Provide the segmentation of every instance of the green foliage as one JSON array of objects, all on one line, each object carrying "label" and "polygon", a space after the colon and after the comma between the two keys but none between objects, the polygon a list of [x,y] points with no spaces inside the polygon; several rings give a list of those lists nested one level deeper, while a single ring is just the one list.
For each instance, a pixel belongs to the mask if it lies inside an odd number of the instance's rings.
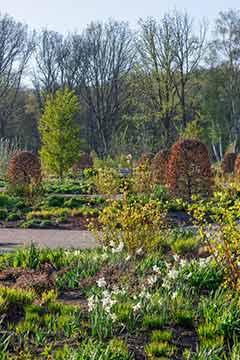
[{"label": "green foliage", "polygon": [[172,247],[172,250],[177,254],[181,254],[183,255],[187,253],[190,253],[197,249],[198,243],[198,241],[195,236],[191,238],[184,239],[179,239],[174,242],[171,247]]},{"label": "green foliage", "polygon": [[174,354],[176,350],[176,347],[172,345],[168,344],[168,342],[152,342],[145,347],[145,351],[148,357],[148,359],[153,359],[151,360],[158,359],[171,359]]},{"label": "green foliage", "polygon": [[177,254],[182,255],[196,251],[199,245],[199,239],[195,233],[194,235],[194,232],[190,230],[186,230],[182,228],[176,228],[176,230],[172,231],[170,239],[170,242],[172,250]]},{"label": "green foliage", "polygon": [[66,88],[63,90],[57,90],[55,97],[48,97],[43,114],[40,121],[39,129],[41,137],[42,146],[40,153],[43,164],[47,170],[55,174],[61,178],[70,168],[76,160],[79,154],[80,148],[80,133],[79,127],[76,122],[76,118],[79,112],[79,106],[77,96],[72,92]]},{"label": "green foliage", "polygon": [[46,199],[46,203],[48,207],[55,207],[59,208],[63,206],[64,202],[64,197],[62,197],[51,195],[53,196],[50,196]]},{"label": "green foliage", "polygon": [[108,346],[107,346],[100,342],[98,342],[91,340],[86,341],[81,345],[79,350],[77,359],[80,360],[131,360],[133,359],[131,355],[129,353],[126,346],[123,341],[115,339],[110,342]]},{"label": "green foliage", "polygon": [[6,209],[0,209],[0,220],[5,220],[7,218],[8,212]]},{"label": "green foliage", "polygon": [[208,261],[204,262],[204,258],[201,262],[194,260],[184,266],[179,273],[178,278],[179,283],[182,283],[182,285],[187,287],[198,292],[205,291],[216,291],[221,285],[223,281],[223,268],[218,265],[215,261]]},{"label": "green foliage", "polygon": [[151,341],[154,342],[164,341],[168,341],[172,340],[173,336],[173,332],[170,330],[154,330],[151,336]]}]

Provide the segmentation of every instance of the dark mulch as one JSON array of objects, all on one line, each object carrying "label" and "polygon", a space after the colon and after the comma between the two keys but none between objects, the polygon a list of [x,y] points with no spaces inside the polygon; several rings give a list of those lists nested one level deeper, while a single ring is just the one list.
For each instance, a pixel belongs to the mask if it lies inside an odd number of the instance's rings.
[{"label": "dark mulch", "polygon": [[56,269],[50,264],[46,263],[41,266],[39,270],[33,270],[18,268],[20,269],[10,268],[0,272],[0,284],[6,286],[17,288],[26,289],[31,289],[35,290],[37,294],[41,294],[43,292],[47,290],[54,289],[55,285],[55,275]]},{"label": "dark mulch", "polygon": [[58,298],[59,301],[67,305],[71,305],[80,306],[83,312],[87,312],[88,310],[88,302],[82,292],[80,288],[78,289],[70,290],[66,290],[60,293],[59,297]]}]

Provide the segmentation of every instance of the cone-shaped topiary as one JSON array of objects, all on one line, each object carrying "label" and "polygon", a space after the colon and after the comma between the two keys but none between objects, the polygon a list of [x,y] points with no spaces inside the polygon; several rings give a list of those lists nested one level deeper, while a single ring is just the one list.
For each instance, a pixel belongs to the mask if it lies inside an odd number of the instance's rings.
[{"label": "cone-shaped topiary", "polygon": [[41,180],[41,165],[40,161],[38,157],[32,153],[27,151],[17,152],[9,161],[7,175],[9,180],[11,184],[16,185],[27,185],[33,182],[33,183],[38,184]]},{"label": "cone-shaped topiary", "polygon": [[239,179],[240,179],[240,154],[238,154],[235,161],[234,171],[234,175]]},{"label": "cone-shaped topiary", "polygon": [[167,164],[168,160],[169,152],[168,150],[161,150],[155,155],[151,163],[152,179],[154,183],[164,185],[166,182],[166,178]]},{"label": "cone-shaped topiary", "polygon": [[237,157],[237,153],[225,153],[224,158],[222,164],[222,170],[223,174],[230,174],[234,172],[235,162],[235,161]]},{"label": "cone-shaped topiary", "polygon": [[185,139],[187,140],[180,140],[173,145],[169,157],[167,169],[167,184],[174,195],[190,200],[192,195],[208,196],[211,192],[212,188],[212,177],[211,166],[208,154],[208,150],[204,144],[197,140]]}]

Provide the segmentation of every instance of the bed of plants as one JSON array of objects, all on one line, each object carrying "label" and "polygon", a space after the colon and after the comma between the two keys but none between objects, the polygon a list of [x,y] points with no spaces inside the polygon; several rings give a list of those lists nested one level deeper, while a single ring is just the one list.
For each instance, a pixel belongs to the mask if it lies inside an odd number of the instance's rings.
[{"label": "bed of plants", "polygon": [[[103,248],[82,251],[38,249],[33,246],[0,256],[0,353],[1,359],[107,359],[186,359],[211,360],[226,359],[237,360],[240,355],[240,307],[238,289],[231,281],[231,274],[226,270],[232,267],[223,255],[225,251],[215,247],[214,238],[205,240],[201,233],[179,228],[170,229],[162,228],[163,237],[156,242],[151,237],[150,241],[154,246],[154,251],[146,250],[148,248],[128,246],[129,236],[124,230],[120,242],[111,240]],[[222,231],[227,234],[226,224],[222,224]],[[142,236],[138,228],[135,237]],[[153,227],[149,227],[146,231],[152,231]],[[232,254],[234,248],[229,248]]]},{"label": "bed of plants", "polygon": [[[126,192],[120,200],[91,199],[87,206],[92,209],[102,209],[98,215],[98,223],[90,226],[98,237],[98,226],[101,225],[101,247],[93,250],[37,249],[35,246],[0,255],[0,359],[31,360],[37,359],[123,360],[166,359],[179,360],[236,360],[240,358],[240,304],[239,300],[240,278],[240,254],[239,250],[240,234],[238,222],[239,214],[239,193],[237,185],[228,183],[224,190],[215,191],[210,199],[193,198],[191,203],[182,200],[172,199],[160,188],[150,194]],[[61,210],[76,211],[76,201],[81,209],[85,206],[86,197],[68,198],[50,196],[41,201],[41,210],[25,211],[28,221],[35,218],[46,220],[49,215],[49,209],[55,209],[55,216],[64,216]],[[180,226],[175,222],[169,222],[169,210],[173,211],[173,204],[181,206],[190,214],[192,226]],[[16,198],[8,197],[8,207],[22,207]]]},{"label": "bed of plants", "polygon": [[91,197],[81,196],[77,197],[73,195],[68,197],[53,195],[42,195],[33,201],[29,201],[29,199],[25,197],[13,195],[7,195],[6,193],[0,194],[0,227],[41,228],[77,229],[87,229],[89,221],[97,218],[105,203],[105,199],[100,196]]}]

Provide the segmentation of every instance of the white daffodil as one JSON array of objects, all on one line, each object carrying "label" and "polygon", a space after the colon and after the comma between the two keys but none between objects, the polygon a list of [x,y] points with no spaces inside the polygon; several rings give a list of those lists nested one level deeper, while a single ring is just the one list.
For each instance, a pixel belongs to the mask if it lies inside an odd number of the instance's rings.
[{"label": "white daffodil", "polygon": [[138,303],[137,304],[133,306],[133,311],[134,313],[138,312],[141,308],[141,303],[140,302]]},{"label": "white daffodil", "polygon": [[98,287],[102,288],[106,287],[107,284],[104,278],[101,278],[96,281],[96,282],[98,286]]}]

